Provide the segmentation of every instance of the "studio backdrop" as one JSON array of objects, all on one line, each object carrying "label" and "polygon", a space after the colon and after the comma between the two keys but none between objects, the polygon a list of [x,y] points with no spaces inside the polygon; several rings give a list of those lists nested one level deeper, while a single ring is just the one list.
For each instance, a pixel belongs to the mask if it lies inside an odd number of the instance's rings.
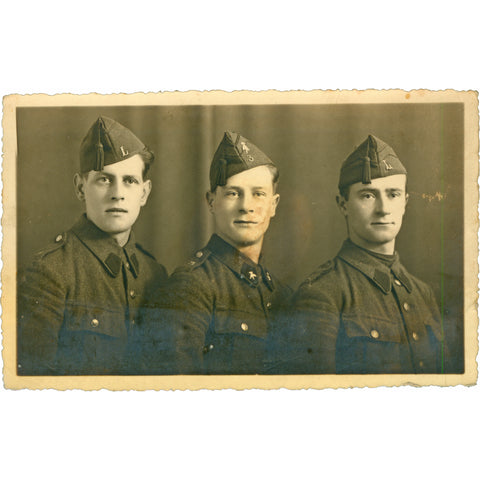
[{"label": "studio backdrop", "polygon": [[70,228],[84,210],[73,190],[73,176],[78,171],[80,143],[89,128],[99,115],[111,117],[133,131],[156,155],[150,174],[153,186],[152,193],[135,226],[137,240],[155,255],[170,273],[206,243],[212,232],[212,220],[205,201],[211,160],[225,130],[233,130],[250,139],[274,161],[280,170],[280,203],[265,239],[264,249],[265,263],[281,279],[295,288],[319,265],[335,255],[346,237],[346,227],[335,201],[340,167],[345,158],[370,134],[377,136],[393,148],[407,169],[409,201],[402,229],[395,244],[402,262],[409,271],[433,287],[441,310],[449,355],[448,372],[463,373],[463,178],[464,132],[462,104],[426,104],[398,104],[177,106],[17,108],[17,261],[19,272],[32,261],[34,253],[51,243],[58,234]]}]

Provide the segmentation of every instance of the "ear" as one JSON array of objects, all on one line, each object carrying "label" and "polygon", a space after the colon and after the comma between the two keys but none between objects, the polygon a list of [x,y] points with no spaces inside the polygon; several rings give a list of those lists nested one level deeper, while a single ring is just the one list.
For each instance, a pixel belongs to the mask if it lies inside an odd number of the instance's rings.
[{"label": "ear", "polygon": [[407,194],[406,192],[405,199],[405,206],[408,204],[409,196],[408,192]]},{"label": "ear", "polygon": [[280,195],[277,193],[278,194],[274,194],[272,200],[272,209],[271,218],[273,218],[274,217],[276,213],[276,209],[279,203],[280,199]]},{"label": "ear", "polygon": [[216,194],[210,191],[207,191],[205,196],[209,209],[210,213],[213,213],[213,206]]},{"label": "ear", "polygon": [[85,193],[84,189],[85,185],[85,180],[84,176],[83,176],[78,173],[76,173],[73,180],[74,181],[74,185],[75,193],[77,197],[80,201],[84,201],[85,199]]},{"label": "ear", "polygon": [[336,197],[336,201],[337,205],[343,216],[347,217],[347,200],[341,195],[337,195]]},{"label": "ear", "polygon": [[150,179],[149,179],[143,182],[143,190],[141,200],[141,206],[143,207],[146,203],[150,194],[152,188],[152,184]]}]

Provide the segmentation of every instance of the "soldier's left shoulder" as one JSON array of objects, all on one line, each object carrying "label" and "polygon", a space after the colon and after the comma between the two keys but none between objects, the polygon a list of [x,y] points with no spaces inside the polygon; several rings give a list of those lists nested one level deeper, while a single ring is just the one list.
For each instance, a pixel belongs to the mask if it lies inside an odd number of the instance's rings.
[{"label": "soldier's left shoulder", "polygon": [[140,252],[145,256],[152,260],[157,261],[156,257],[141,244],[139,242],[135,242],[135,246],[138,251]]},{"label": "soldier's left shoulder", "polygon": [[402,266],[403,273],[410,281],[414,289],[418,290],[422,293],[430,293],[433,291],[430,285],[409,272]]},{"label": "soldier's left shoulder", "polygon": [[330,259],[322,264],[316,268],[316,270],[309,275],[301,285],[306,285],[310,286],[321,281],[326,277],[332,272],[334,271],[336,266],[335,259]]},{"label": "soldier's left shoulder", "polygon": [[267,279],[268,283],[270,283],[274,285],[276,289],[280,290],[283,294],[288,295],[292,295],[293,293],[293,289],[286,283],[285,283],[269,270],[265,269],[264,272],[265,278]]},{"label": "soldier's left shoulder", "polygon": [[135,245],[137,250],[143,258],[146,263],[155,271],[160,271],[156,273],[160,274],[167,279],[168,273],[165,267],[157,261],[156,257],[149,251],[140,244],[141,243],[136,242]]}]

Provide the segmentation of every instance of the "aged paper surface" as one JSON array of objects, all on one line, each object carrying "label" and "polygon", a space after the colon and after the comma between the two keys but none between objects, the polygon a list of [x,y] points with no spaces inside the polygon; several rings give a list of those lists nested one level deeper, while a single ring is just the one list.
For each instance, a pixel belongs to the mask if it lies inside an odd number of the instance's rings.
[{"label": "aged paper surface", "polygon": [[[270,92],[201,92],[121,95],[39,95],[6,97],[4,101],[4,191],[3,195],[4,215],[2,222],[4,231],[2,282],[4,380],[6,388],[107,389],[113,390],[250,388],[273,389],[330,388],[364,386],[422,385],[472,385],[477,381],[477,286],[478,122],[478,99],[474,92],[393,91]],[[419,107],[416,117],[418,136],[425,138],[425,143],[435,143],[427,134],[436,128],[442,133],[436,145],[425,145],[426,167],[418,173],[426,178],[437,173],[443,187],[438,191],[413,190],[411,199],[423,202],[425,215],[437,204],[440,214],[438,218],[440,236],[415,238],[416,224],[410,224],[408,238],[402,239],[404,246],[421,253],[420,270],[428,273],[438,262],[440,266],[438,291],[442,310],[446,319],[451,310],[462,315],[451,321],[450,330],[457,339],[451,343],[457,360],[449,373],[430,375],[329,375],[130,376],[21,376],[16,373],[16,306],[17,268],[28,261],[30,245],[35,245],[35,229],[28,230],[29,223],[44,223],[47,229],[59,210],[51,206],[47,213],[41,212],[39,198],[29,198],[24,174],[17,175],[27,146],[32,152],[31,159],[38,152],[39,165],[31,164],[38,181],[53,192],[57,184],[56,169],[63,169],[64,158],[53,159],[52,165],[40,155],[41,146],[65,142],[67,158],[77,158],[78,142],[55,138],[58,128],[40,125],[42,137],[24,142],[21,138],[28,123],[19,121],[19,112],[32,111],[49,113],[64,112],[74,118],[73,110],[90,111],[93,118],[107,109],[135,108],[135,116],[140,119],[156,108],[163,107],[173,119],[182,108],[187,114],[185,122],[199,122],[207,116],[206,124],[215,132],[228,129],[242,117],[242,122],[257,125],[259,130],[268,122],[273,121],[268,109],[280,107],[285,123],[297,108],[302,110],[302,133],[313,137],[319,131],[329,131],[328,118],[338,126],[337,135],[341,138],[358,123],[374,117],[377,127],[386,118],[398,117],[398,124],[392,123],[390,129],[400,131],[399,138],[405,142],[411,141],[406,135],[402,135],[409,109]],[[334,253],[325,239],[325,254],[315,255],[313,245],[302,260],[306,266],[294,274],[284,267],[284,274],[296,287],[299,281]],[[463,276],[453,280],[462,282],[461,304],[449,305],[453,293],[444,289],[456,257],[448,255],[450,251],[462,251]],[[318,159],[312,159],[312,184],[330,173],[322,171],[324,162],[334,163],[337,171],[341,160],[318,151]],[[443,199],[456,194],[459,200],[454,205],[463,226],[463,234],[454,231],[452,212],[443,212]],[[304,190],[305,182],[292,177],[296,164],[292,160],[291,169],[282,180],[281,189],[288,190],[288,183],[293,181],[293,190]],[[277,246],[277,260],[285,256],[289,246],[282,243],[282,231],[277,228],[269,242],[282,245],[283,250]],[[458,146],[451,138],[459,139],[462,149],[452,152],[447,166],[434,155]],[[449,107],[458,108],[463,114],[455,126],[446,120]],[[292,122],[275,141],[281,142],[299,127]],[[210,108],[223,108],[222,125],[216,125]],[[428,258],[429,244],[439,246],[440,261]],[[184,156],[187,160],[186,171],[195,168],[195,154]],[[426,114],[437,107],[440,113],[431,116],[439,125],[431,125]],[[294,263],[301,253],[301,245],[296,249],[287,263]],[[321,117],[326,123],[316,124],[314,113],[323,108]],[[176,219],[177,224],[191,223],[187,216]],[[174,253],[175,258],[187,258],[190,252]],[[168,124],[157,124],[158,131],[168,130]],[[156,257],[162,264],[170,251]],[[302,157],[302,144],[292,154]],[[462,180],[460,189],[453,179],[455,174]],[[199,117],[194,114],[199,107],[205,108]],[[407,214],[410,218],[415,216],[415,206]],[[149,245],[155,248],[155,238],[149,238]],[[282,204],[289,202],[282,190]],[[322,218],[314,217],[312,223],[319,224]],[[272,131],[283,128],[280,124],[272,127]],[[299,215],[306,204],[299,203]],[[203,230],[197,237],[204,239],[206,234]],[[419,225],[427,218],[416,218]],[[183,191],[179,178],[176,186]],[[51,237],[57,233],[52,225]],[[167,162],[181,161],[171,157]],[[303,159],[303,169],[307,163],[308,159]],[[312,206],[316,199],[308,199]],[[171,234],[176,227],[171,223]],[[409,245],[410,238],[416,245]],[[422,151],[416,159],[422,158]]]}]

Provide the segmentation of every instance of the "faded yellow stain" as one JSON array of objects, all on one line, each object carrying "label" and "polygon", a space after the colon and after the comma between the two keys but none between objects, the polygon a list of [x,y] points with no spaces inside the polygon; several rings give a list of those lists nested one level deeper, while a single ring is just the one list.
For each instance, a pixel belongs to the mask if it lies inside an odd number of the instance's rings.
[{"label": "faded yellow stain", "polygon": [[408,92],[405,96],[406,99],[408,100],[410,98],[410,94]]},{"label": "faded yellow stain", "polygon": [[422,197],[423,199],[427,199],[430,202],[435,201],[433,200],[441,201],[445,199],[446,198],[446,194],[443,194],[440,192],[433,193],[435,194],[422,193]]}]

